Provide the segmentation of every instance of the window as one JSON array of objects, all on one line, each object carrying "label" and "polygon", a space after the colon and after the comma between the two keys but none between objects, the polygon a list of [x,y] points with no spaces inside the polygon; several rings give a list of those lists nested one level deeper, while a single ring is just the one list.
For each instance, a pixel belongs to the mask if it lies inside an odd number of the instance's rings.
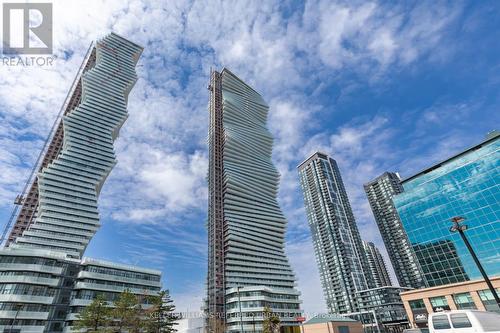
[{"label": "window", "polygon": [[349,327],[347,326],[338,326],[339,333],[349,333]]},{"label": "window", "polygon": [[451,314],[450,317],[453,327],[454,328],[467,328],[472,327],[472,326],[466,314],[464,313],[461,313],[457,314]]},{"label": "window", "polygon": [[445,315],[437,315],[439,316],[434,316],[432,319],[432,321],[434,329],[450,329],[451,327],[447,316]]},{"label": "window", "polygon": [[[478,291],[481,300],[487,311],[490,311],[499,312],[499,309],[490,290],[486,289],[487,290],[482,290]],[[499,291],[497,290],[496,289],[498,295],[500,295]]]},{"label": "window", "polygon": [[430,298],[430,302],[432,306],[434,312],[438,312],[446,310],[450,310],[450,308],[448,304],[445,296],[438,296],[440,297],[436,297]]},{"label": "window", "polygon": [[425,309],[425,305],[423,300],[421,299],[417,299],[419,300],[413,300],[409,301],[410,308],[413,309]]},{"label": "window", "polygon": [[457,309],[477,309],[475,304],[470,294],[471,293],[465,292],[467,293],[463,293],[455,294],[453,295],[453,299],[457,307]]}]

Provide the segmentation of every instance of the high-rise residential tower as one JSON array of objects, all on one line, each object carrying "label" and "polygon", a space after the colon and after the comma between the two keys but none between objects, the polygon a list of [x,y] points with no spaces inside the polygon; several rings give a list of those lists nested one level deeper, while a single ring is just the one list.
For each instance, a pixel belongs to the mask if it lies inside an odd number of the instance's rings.
[{"label": "high-rise residential tower", "polygon": [[393,196],[403,192],[403,188],[401,184],[401,179],[397,173],[386,172],[364,186],[375,220],[379,229],[400,286],[416,288],[425,287],[425,283],[417,260],[413,249],[409,241],[393,202]]},{"label": "high-rise residential tower", "polygon": [[262,332],[262,312],[266,306],[279,315],[284,326],[296,325],[295,317],[301,314],[299,307],[300,302],[294,275],[284,251],[286,222],[277,201],[279,175],[271,160],[273,138],[265,126],[269,109],[265,101],[257,92],[227,69],[212,72],[209,87],[210,92],[209,111],[209,162],[208,183],[209,187],[208,228],[208,265],[206,311],[212,319],[208,321],[211,330],[220,332],[224,329],[229,332]]},{"label": "high-rise residential tower", "polygon": [[301,185],[304,197],[306,211],[312,235],[316,257],[319,268],[321,281],[328,309],[331,313],[346,313],[358,311],[358,305],[356,292],[372,287],[368,282],[365,274],[369,274],[369,270],[364,271],[362,267],[369,268],[364,251],[360,235],[336,161],[325,154],[317,152],[298,166]]},{"label": "high-rise residential tower", "polygon": [[363,241],[363,245],[372,279],[373,279],[373,284],[375,288],[387,286],[391,286],[392,284],[382,255],[377,247],[371,242]]},{"label": "high-rise residential tower", "polygon": [[61,112],[62,120],[55,123],[53,136],[48,139],[48,147],[40,156],[41,166],[35,166],[36,178],[28,187],[27,195],[18,197],[17,201],[22,207],[8,241],[9,246],[0,250],[0,331],[27,333],[46,332],[69,332],[78,313],[100,293],[111,303],[124,289],[138,295],[157,294],[161,287],[159,271],[81,257],[100,224],[97,206],[97,200],[105,179],[116,163],[113,147],[113,143],[127,117],[127,96],[137,80],[135,66],[142,51],[141,47],[116,34],[111,33],[91,46],[76,78]]},{"label": "high-rise residential tower", "polygon": [[402,184],[404,191],[394,197],[393,201],[421,267],[427,284],[431,287],[483,278],[460,235],[449,230],[452,225],[450,219],[456,216],[463,217],[468,228],[465,232],[477,256],[482,263],[487,274],[491,277],[500,275],[500,132],[491,132],[485,140],[418,173],[403,180]]}]

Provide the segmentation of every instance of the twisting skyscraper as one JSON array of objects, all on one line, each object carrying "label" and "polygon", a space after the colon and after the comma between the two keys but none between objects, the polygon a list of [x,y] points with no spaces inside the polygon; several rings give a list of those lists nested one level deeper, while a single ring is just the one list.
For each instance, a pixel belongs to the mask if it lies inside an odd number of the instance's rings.
[{"label": "twisting skyscraper", "polygon": [[111,33],[91,46],[61,112],[63,119],[54,125],[55,132],[49,142],[48,149],[40,155],[41,166],[36,165],[37,177],[30,185],[26,196],[21,196],[15,201],[23,206],[8,240],[9,246],[0,250],[0,331],[28,333],[43,332],[71,332],[73,323],[79,313],[100,293],[111,303],[124,289],[138,295],[156,294],[161,288],[159,271],[106,262],[82,257],[86,247],[100,225],[97,207],[97,199],[105,179],[116,163],[113,147],[113,143],[127,117],[126,107],[129,93],[137,79],[135,67],[143,48],[118,35]]},{"label": "twisting skyscraper", "polygon": [[299,304],[299,293],[295,288],[295,278],[284,251],[286,222],[277,201],[279,175],[271,160],[273,139],[266,126],[269,107],[258,93],[228,70],[224,69],[220,72],[212,71],[209,86],[210,93],[209,112],[210,116],[209,133],[209,170],[208,174],[209,194],[208,221],[208,265],[206,311],[212,319],[208,323],[213,331],[262,332],[262,312],[266,306],[281,317],[283,326],[296,325],[295,317],[300,315]]},{"label": "twisting skyscraper", "polygon": [[358,311],[359,307],[356,292],[372,287],[372,281],[369,277],[370,272],[361,239],[341,176],[336,161],[325,154],[317,152],[298,166],[307,216],[311,230],[316,257],[319,267],[321,281],[328,309],[331,313],[346,313]]}]

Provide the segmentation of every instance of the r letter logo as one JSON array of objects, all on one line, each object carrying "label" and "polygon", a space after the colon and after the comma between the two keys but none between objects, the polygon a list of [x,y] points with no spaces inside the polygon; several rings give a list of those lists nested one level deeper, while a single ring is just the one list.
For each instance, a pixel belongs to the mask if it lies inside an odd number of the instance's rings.
[{"label": "r letter logo", "polygon": [[[52,16],[52,3],[3,3],[3,54],[52,54],[53,31],[52,26],[53,21]],[[37,45],[31,47],[32,43]],[[44,43],[44,47],[39,45]],[[41,20],[36,18],[40,18],[41,13]]]}]

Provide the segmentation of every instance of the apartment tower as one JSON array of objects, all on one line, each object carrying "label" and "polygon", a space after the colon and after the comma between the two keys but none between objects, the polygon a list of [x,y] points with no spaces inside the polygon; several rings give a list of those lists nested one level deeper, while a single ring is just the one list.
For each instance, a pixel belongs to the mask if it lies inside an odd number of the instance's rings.
[{"label": "apartment tower", "polygon": [[208,174],[209,196],[208,219],[208,265],[206,310],[209,317],[209,330],[217,332],[262,332],[263,310],[267,307],[280,316],[283,327],[298,325],[295,318],[301,314],[299,307],[299,293],[296,289],[295,277],[284,251],[285,241],[286,220],[277,201],[279,174],[271,160],[273,139],[266,126],[269,108],[259,93],[228,70],[224,69],[220,72],[212,71],[208,88],[210,92],[209,109],[209,170]]},{"label": "apartment tower", "polygon": [[35,165],[36,178],[16,200],[21,207],[17,216],[13,214],[14,225],[7,240],[7,246],[0,250],[0,331],[21,332],[69,332],[78,313],[99,294],[104,295],[110,303],[123,291],[127,289],[140,296],[157,294],[161,287],[159,271],[102,261],[83,257],[85,249],[100,225],[97,202],[104,181],[116,163],[113,145],[121,127],[127,118],[127,96],[137,80],[135,66],[142,52],[141,47],[116,34],[112,33],[91,45],[61,111],[62,120],[58,119],[43,151],[40,156],[41,165]]},{"label": "apartment tower", "polygon": [[372,279],[365,277],[369,275],[368,264],[361,239],[341,176],[338,166],[335,160],[323,153],[317,152],[302,163],[298,167],[307,216],[312,235],[313,243],[320,274],[320,278],[328,309],[332,313],[348,313],[358,311],[358,304],[356,292],[372,287]]},{"label": "apartment tower", "polygon": [[363,246],[369,267],[370,272],[373,282],[375,288],[388,286],[392,286],[385,262],[382,255],[377,247],[371,242],[363,241]]},{"label": "apartment tower", "polygon": [[405,287],[420,288],[425,286],[419,263],[405,231],[393,202],[393,197],[398,194],[403,192],[403,188],[401,184],[401,179],[397,173],[386,172],[363,186],[368,198],[369,203],[386,248],[400,286]]}]

